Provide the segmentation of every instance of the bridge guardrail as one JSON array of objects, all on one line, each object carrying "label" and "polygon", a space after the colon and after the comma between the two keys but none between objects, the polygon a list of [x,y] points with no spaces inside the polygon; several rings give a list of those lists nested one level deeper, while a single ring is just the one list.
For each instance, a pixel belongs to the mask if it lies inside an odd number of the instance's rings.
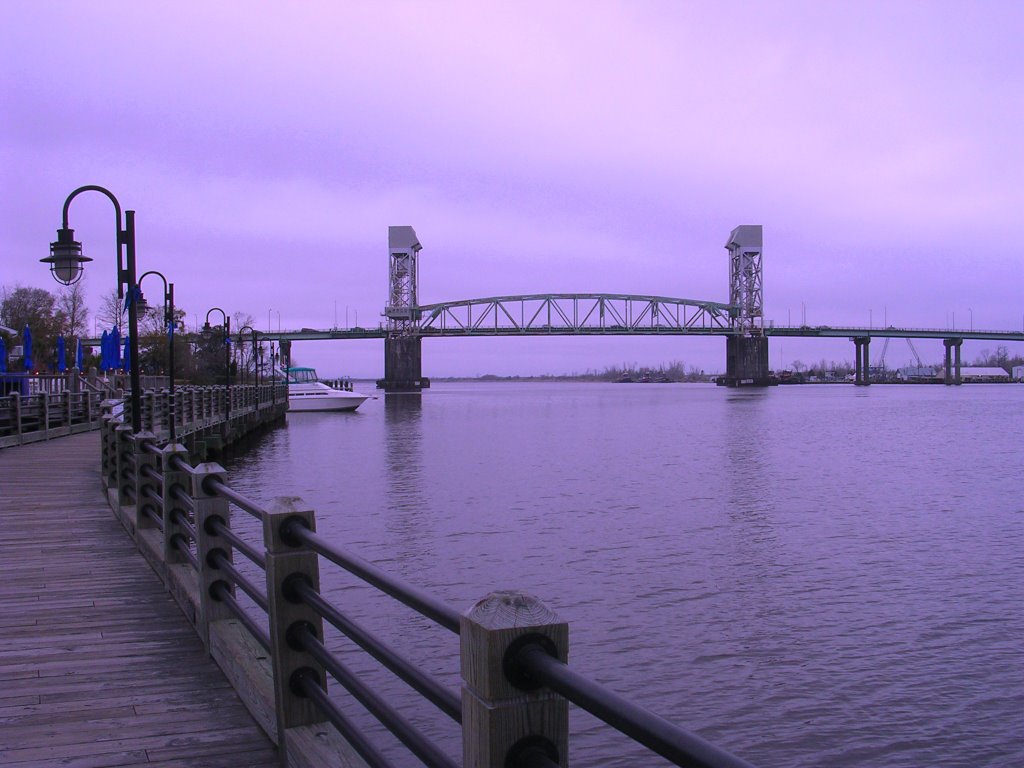
[{"label": "bridge guardrail", "polygon": [[[353,765],[388,766],[390,761],[328,694],[328,678],[339,684],[425,765],[452,768],[460,764],[418,729],[378,692],[372,689],[324,644],[325,620],[461,728],[463,766],[567,766],[569,700],[676,765],[735,768],[750,765],[628,701],[568,667],[568,625],[536,598],[517,592],[492,592],[463,614],[431,594],[338,547],[316,531],[315,513],[298,497],[277,498],[268,509],[228,486],[224,468],[211,462],[193,465],[183,444],[163,445],[152,431],[132,435],[120,416],[105,415],[102,465],[110,505],[183,610],[256,719],[294,766]],[[320,590],[321,560],[341,568],[460,638],[459,663],[463,681],[460,695],[433,678],[325,598]],[[247,513],[261,524],[262,542],[253,545],[232,527],[232,507]],[[266,576],[264,584],[245,576],[235,563],[236,552]]]}]

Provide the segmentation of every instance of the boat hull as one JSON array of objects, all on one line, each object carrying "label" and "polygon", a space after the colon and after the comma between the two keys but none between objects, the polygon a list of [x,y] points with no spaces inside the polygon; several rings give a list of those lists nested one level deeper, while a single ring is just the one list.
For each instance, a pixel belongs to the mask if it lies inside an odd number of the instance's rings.
[{"label": "boat hull", "polygon": [[347,392],[339,392],[335,394],[331,393],[325,394],[317,394],[289,395],[289,410],[295,412],[354,411],[369,397]]}]

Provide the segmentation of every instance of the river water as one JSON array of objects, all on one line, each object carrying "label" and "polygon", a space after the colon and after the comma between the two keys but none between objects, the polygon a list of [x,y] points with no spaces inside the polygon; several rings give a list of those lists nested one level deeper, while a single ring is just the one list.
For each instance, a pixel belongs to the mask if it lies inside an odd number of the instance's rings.
[{"label": "river water", "polygon": [[[451,383],[416,395],[379,396],[351,414],[289,414],[287,427],[267,433],[229,465],[231,485],[267,502],[275,495],[300,495],[316,511],[318,529],[341,545],[464,609],[494,589],[517,588],[537,596],[570,623],[570,664],[625,696],[760,766],[1022,766],[1024,754],[1024,386],[802,386],[736,391],[702,385],[554,383]],[[457,639],[326,564],[321,565],[324,587],[333,599],[452,687],[458,686]],[[573,710],[570,758],[575,766],[665,765],[583,712]],[[328,631],[331,645],[456,757],[455,727]],[[414,762],[381,738],[398,765]]]}]

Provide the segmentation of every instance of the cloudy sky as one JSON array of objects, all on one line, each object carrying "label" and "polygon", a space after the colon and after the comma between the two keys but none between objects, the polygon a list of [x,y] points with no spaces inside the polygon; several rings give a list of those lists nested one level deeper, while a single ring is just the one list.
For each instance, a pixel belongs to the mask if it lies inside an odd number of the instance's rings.
[{"label": "cloudy sky", "polygon": [[[420,302],[533,292],[622,292],[726,301],[728,277],[724,240],[737,223],[763,224],[767,320],[949,327],[1020,329],[1024,323],[1024,167],[1023,6],[1018,2],[352,2],[44,2],[0,3],[0,284],[56,288],[42,263],[68,193],[84,183],[108,186],[137,216],[139,265],[167,273],[192,323],[212,306],[251,314],[259,328],[377,325],[387,293],[387,226],[410,223],[422,241]],[[628,362],[647,366],[678,359],[716,371],[724,367],[723,339],[439,339],[424,343],[425,375],[565,372]],[[105,198],[86,195],[73,204],[70,223],[92,257],[85,282],[94,303],[114,282],[113,212]],[[295,358],[332,374],[379,376],[383,367],[380,341],[297,344]],[[854,356],[848,342],[773,342],[771,364]],[[942,345],[920,343],[923,356],[938,360]],[[968,358],[991,343],[966,346]]]}]

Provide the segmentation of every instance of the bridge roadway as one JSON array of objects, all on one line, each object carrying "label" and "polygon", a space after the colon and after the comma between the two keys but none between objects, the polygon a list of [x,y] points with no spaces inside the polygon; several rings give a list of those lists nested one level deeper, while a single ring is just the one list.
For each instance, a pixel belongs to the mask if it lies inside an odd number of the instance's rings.
[{"label": "bridge roadway", "polygon": [[0,765],[16,768],[127,766],[145,765],[162,768],[250,766],[260,768],[278,767],[277,750],[247,712],[216,664],[206,654],[197,635],[110,510],[101,492],[98,462],[100,435],[96,431],[0,451],[0,698]]},{"label": "bridge roadway", "polygon": [[[857,337],[880,338],[948,339],[1006,341],[1024,342],[1024,331],[980,330],[891,327],[825,326],[770,326],[763,329],[764,335],[771,338],[853,338]],[[542,328],[520,328],[504,327],[425,329],[418,333],[422,338],[442,337],[592,335],[640,335],[729,336],[736,335],[736,331],[726,327],[690,328],[652,327],[592,327],[551,326]],[[319,329],[304,328],[295,330],[259,332],[259,338],[268,341],[288,341],[382,339],[387,337],[386,329]]]}]

